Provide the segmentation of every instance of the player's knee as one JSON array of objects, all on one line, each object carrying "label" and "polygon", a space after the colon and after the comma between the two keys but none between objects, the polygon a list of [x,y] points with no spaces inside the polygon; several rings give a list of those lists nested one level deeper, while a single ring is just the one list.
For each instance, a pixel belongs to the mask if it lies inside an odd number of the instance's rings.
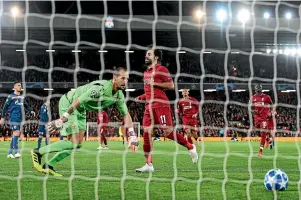
[{"label": "player's knee", "polygon": [[18,136],[19,137],[20,135],[20,131],[14,131],[13,134],[13,136]]},{"label": "player's knee", "polygon": [[152,128],[150,127],[145,127],[144,129],[144,133],[146,133],[151,134],[152,132]]},{"label": "player's knee", "polygon": [[166,135],[170,134],[173,130],[173,127],[166,127],[168,128],[164,129],[164,134]]}]

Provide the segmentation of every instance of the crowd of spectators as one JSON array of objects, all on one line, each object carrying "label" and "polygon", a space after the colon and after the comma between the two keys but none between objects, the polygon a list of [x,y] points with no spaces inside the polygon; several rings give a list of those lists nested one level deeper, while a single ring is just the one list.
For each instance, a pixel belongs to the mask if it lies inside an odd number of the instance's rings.
[{"label": "crowd of spectators", "polygon": [[[116,66],[127,66],[127,60],[124,51],[111,50],[102,56],[95,50],[84,50],[76,56],[74,53],[64,52],[54,53],[53,55],[29,52],[24,57],[23,53],[17,52],[1,54],[1,65],[6,68],[0,68],[0,80],[4,82],[10,82],[13,80],[21,80],[24,76],[26,82],[75,82],[88,82],[97,79]],[[181,54],[177,57],[174,52],[165,52],[163,59],[163,65],[166,65],[177,83],[186,82],[193,83],[202,81],[204,83],[220,83],[224,82],[225,76],[229,78],[228,82],[232,82],[236,81],[236,77],[243,78],[247,82],[251,76],[251,71],[253,71],[253,76],[263,78],[273,79],[274,77],[279,78],[286,78],[296,80],[298,76],[298,72],[295,58],[282,55],[278,56],[275,63],[272,56],[261,56],[257,55],[251,56],[238,54],[205,54],[201,57],[195,54]],[[137,51],[129,56],[129,64],[131,69],[130,82],[141,82],[144,69],[144,51]],[[205,75],[202,80],[200,75]]]},{"label": "crowd of spectators", "polygon": [[[229,93],[229,101],[226,102],[226,95],[222,92],[214,92],[212,93],[205,93],[204,100],[200,107],[201,111],[200,120],[201,134],[206,137],[214,137],[223,136],[225,128],[230,130],[226,132],[228,136],[246,136],[251,125],[248,108],[249,92],[233,93]],[[296,131],[300,131],[297,127],[297,108],[293,107],[297,105],[297,98],[296,93],[278,93],[277,97],[279,106],[277,105],[276,109],[279,116],[276,120],[277,124],[277,136],[295,136]],[[31,110],[35,112],[28,117],[24,127],[24,134],[31,137],[37,136],[37,132],[40,106],[42,105],[43,101],[28,97],[27,100],[31,106]],[[127,102],[133,121],[142,123],[142,121],[144,110],[144,104],[131,101]],[[119,122],[122,120],[116,107],[112,106],[107,109],[108,114],[111,122]],[[58,112],[58,97],[51,100],[51,118],[56,119],[59,117]],[[96,122],[97,112],[87,112],[87,122]],[[173,115],[174,125],[180,124],[182,122],[177,120],[178,118],[173,110]],[[0,134],[10,134],[8,127],[0,132]],[[5,98],[0,98],[0,112],[5,101]],[[251,131],[251,136],[256,136],[256,132]],[[199,100],[201,100],[201,96],[194,96]],[[171,108],[176,108],[173,104]],[[271,95],[273,99],[275,99],[272,94]]]}]

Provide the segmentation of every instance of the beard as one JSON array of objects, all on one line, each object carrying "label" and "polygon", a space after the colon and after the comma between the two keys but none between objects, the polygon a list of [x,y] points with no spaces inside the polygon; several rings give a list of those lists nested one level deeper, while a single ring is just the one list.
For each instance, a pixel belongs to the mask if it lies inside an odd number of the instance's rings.
[{"label": "beard", "polygon": [[145,66],[149,66],[150,65],[153,63],[152,60],[148,59],[146,60],[145,61]]},{"label": "beard", "polygon": [[119,88],[119,90],[120,90],[124,91],[126,88],[126,86],[125,85],[121,85]]}]

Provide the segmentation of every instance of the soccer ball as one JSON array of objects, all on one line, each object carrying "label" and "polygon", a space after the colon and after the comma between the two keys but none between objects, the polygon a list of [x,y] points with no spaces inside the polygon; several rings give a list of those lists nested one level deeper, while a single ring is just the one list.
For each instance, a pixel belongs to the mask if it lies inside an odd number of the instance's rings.
[{"label": "soccer ball", "polygon": [[289,181],[288,177],[286,173],[280,169],[276,168],[271,170],[266,173],[264,181],[265,188],[270,191],[285,191],[288,186],[288,181]]}]

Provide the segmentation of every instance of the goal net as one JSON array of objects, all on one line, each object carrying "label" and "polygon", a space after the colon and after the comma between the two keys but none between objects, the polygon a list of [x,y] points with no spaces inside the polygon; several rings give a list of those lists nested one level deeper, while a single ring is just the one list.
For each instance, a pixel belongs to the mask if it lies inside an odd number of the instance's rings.
[{"label": "goal net", "polygon": [[[18,159],[7,159],[7,153],[13,133],[8,119],[0,130],[0,199],[170,199],[301,199],[300,124],[300,58],[301,54],[300,39],[301,27],[300,23],[301,7],[299,1],[188,1],[184,0],[174,1],[115,1],[111,0],[97,1],[26,1],[0,1],[0,109],[3,109],[7,96],[11,94],[14,80],[21,81],[23,88],[23,95],[29,102],[34,113],[23,117],[19,147],[22,157]],[[46,98],[51,100],[49,116],[52,120],[60,118],[58,109],[59,99],[69,91],[94,80],[112,79],[112,70],[121,65],[129,70],[129,83],[125,92],[126,102],[134,122],[134,128],[140,139],[139,151],[135,153],[124,147],[118,140],[121,116],[116,108],[109,107],[110,120],[108,138],[109,150],[98,151],[98,128],[96,122],[96,113],[87,113],[87,123],[86,140],[81,148],[63,160],[54,153],[46,157],[46,162],[54,156],[56,165],[54,169],[65,176],[59,177],[37,173],[32,167],[32,162],[29,152],[37,147],[40,107]],[[135,98],[144,92],[143,76],[145,52],[150,43],[163,50],[163,65],[167,67],[175,84],[175,91],[165,90],[170,100],[174,127],[177,132],[183,134],[182,121],[176,112],[178,102],[182,97],[181,90],[185,88],[190,90],[190,96],[196,98],[200,106],[198,117],[198,131],[201,141],[197,149],[199,157],[197,164],[193,164],[186,149],[172,141],[156,139],[165,136],[157,129],[152,142],[154,146],[153,155],[154,173],[136,174],[135,169],[145,165],[142,125],[145,104],[136,102]],[[249,100],[257,83],[262,83],[264,93],[270,95],[279,117],[274,119],[275,125],[276,145],[264,149],[262,158],[257,157],[260,142],[259,131],[255,129],[251,107]],[[288,174],[290,182],[287,191],[281,193],[266,191],[264,187],[264,175],[272,168],[280,168]],[[59,140],[59,135],[51,135],[50,145]],[[46,163],[43,156],[42,164]]]},{"label": "goal net", "polygon": [[[120,137],[125,136],[123,132],[122,135],[120,135],[120,128],[122,127],[122,123],[120,122],[109,122],[107,127],[107,131],[105,135],[110,139],[115,140],[122,140],[122,138]],[[100,132],[99,132],[101,128],[96,122],[89,122],[87,123],[86,136],[86,141],[93,140],[99,141],[97,140],[99,140]],[[133,127],[138,137],[142,136],[140,135],[141,127],[139,122],[133,122]]]}]

